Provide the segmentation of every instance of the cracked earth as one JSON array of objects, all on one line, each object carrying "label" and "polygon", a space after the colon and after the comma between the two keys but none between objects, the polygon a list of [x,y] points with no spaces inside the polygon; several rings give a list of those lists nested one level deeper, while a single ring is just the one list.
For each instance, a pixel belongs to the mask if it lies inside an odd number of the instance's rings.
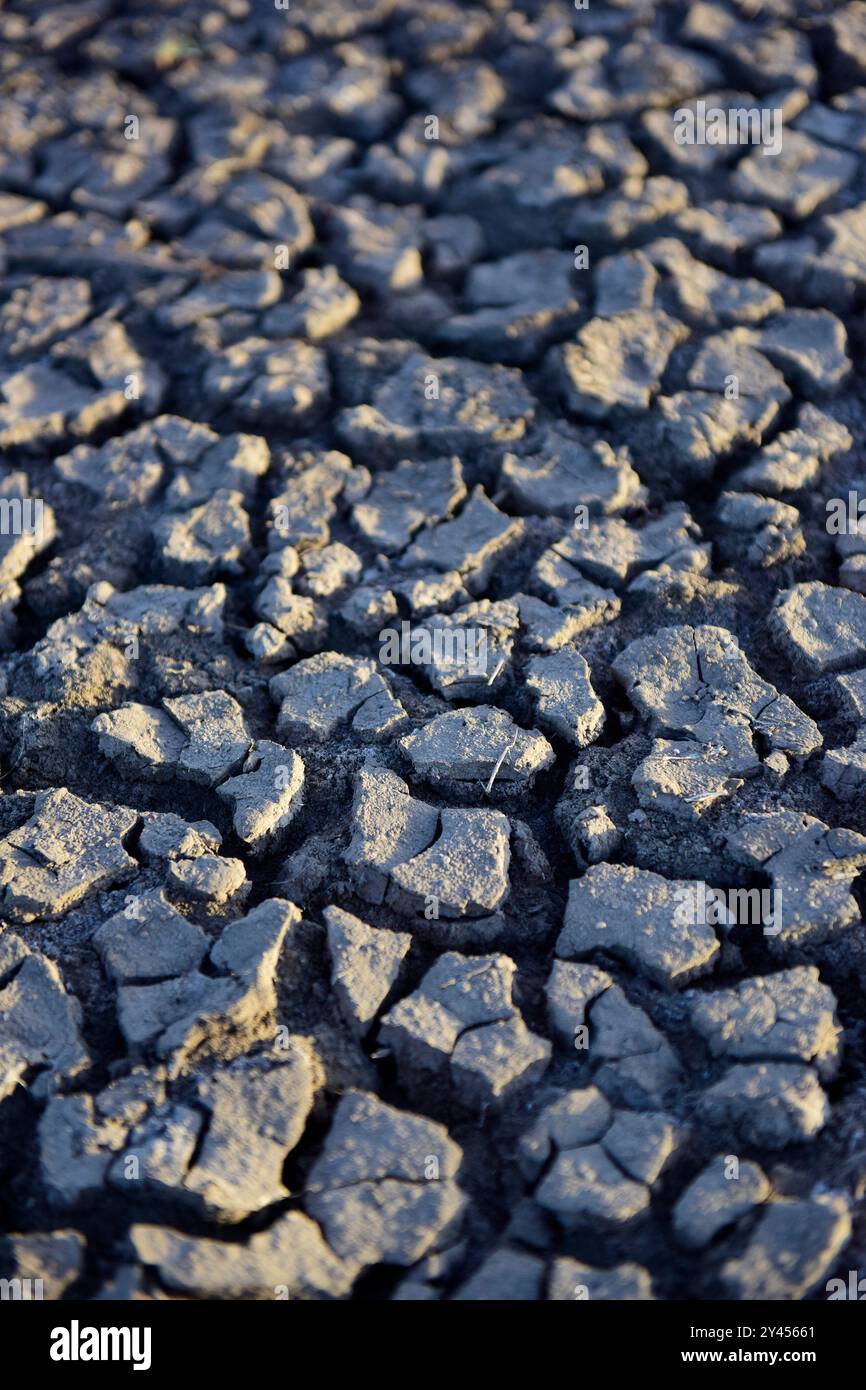
[{"label": "cracked earth", "polygon": [[[866,943],[866,533],[827,525],[835,501],[866,494],[863,312],[866,284],[866,3],[523,3],[379,0],[12,3],[0,25],[0,1278],[42,1279],[47,1299],[825,1299],[828,1279],[866,1268]],[[782,120],[782,148],[674,141],[674,111],[767,108]]]}]

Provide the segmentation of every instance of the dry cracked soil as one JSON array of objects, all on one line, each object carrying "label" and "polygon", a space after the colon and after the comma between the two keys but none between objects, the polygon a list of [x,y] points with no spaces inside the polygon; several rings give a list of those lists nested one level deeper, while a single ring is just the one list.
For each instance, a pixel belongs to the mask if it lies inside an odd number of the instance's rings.
[{"label": "dry cracked soil", "polygon": [[42,1280],[46,1299],[818,1300],[866,1263],[866,1044],[862,1003],[866,978],[866,565],[863,332],[866,264],[866,3],[505,0],[207,0],[10,1],[0,14],[0,1277]]}]

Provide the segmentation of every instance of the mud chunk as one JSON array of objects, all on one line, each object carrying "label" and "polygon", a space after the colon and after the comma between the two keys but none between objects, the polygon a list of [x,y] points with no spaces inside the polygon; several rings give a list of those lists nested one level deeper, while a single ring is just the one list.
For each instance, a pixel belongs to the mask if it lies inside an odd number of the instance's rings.
[{"label": "mud chunk", "polygon": [[450,143],[460,144],[485,133],[492,127],[496,116],[506,97],[506,89],[495,70],[487,64],[471,60],[465,61],[451,61],[443,65],[422,68],[409,75],[407,85],[409,93],[416,105],[425,110],[442,112],[440,138]]},{"label": "mud chunk", "polygon": [[484,783],[530,786],[538,772],[552,765],[554,758],[553,750],[542,735],[521,729],[505,711],[483,705],[441,714],[419,729],[400,740],[400,747],[410,760],[416,773],[431,782]]},{"label": "mud chunk", "polygon": [[667,42],[662,45],[651,45],[647,38],[640,35],[609,52],[606,46],[580,54],[574,71],[564,84],[553,92],[549,102],[556,110],[578,120],[596,120],[633,113],[648,107],[671,104],[704,90],[720,77],[720,70],[713,59]]},{"label": "mud chunk", "polygon": [[249,518],[242,504],[242,494],[219,488],[208,501],[184,514],[160,519],[154,529],[154,538],[161,557],[162,568],[166,578],[173,582],[191,585],[208,582],[220,574],[239,574],[242,570],[242,561],[250,547]]},{"label": "mud chunk", "polygon": [[[554,552],[584,572],[588,578],[600,584],[618,588],[638,573],[663,561],[672,562],[677,553],[693,545],[694,539],[700,534],[688,510],[681,506],[674,506],[639,529],[616,516],[596,521],[585,530],[573,530],[554,544]],[[567,589],[562,601],[571,602]]]},{"label": "mud chunk", "polygon": [[579,416],[603,420],[617,411],[646,409],[659,386],[669,357],[674,347],[689,335],[685,326],[658,310],[632,310],[607,319],[594,319],[578,332],[576,344],[553,350],[550,368],[569,409]]},{"label": "mud chunk", "polygon": [[94,935],[93,942],[111,979],[117,985],[175,977],[195,969],[200,963],[208,947],[208,938],[197,924],[190,922],[160,897],[144,896],[132,900],[126,909],[108,918]]},{"label": "mud chunk", "polygon": [[815,676],[848,668],[866,662],[866,597],[847,589],[835,588],[819,581],[800,583],[777,595],[769,620],[769,629],[773,638],[787,656],[809,674]]},{"label": "mud chunk", "polygon": [[696,255],[721,265],[729,271],[735,270],[737,254],[754,246],[764,247],[782,233],[781,220],[770,209],[723,200],[712,200],[700,207],[686,207],[672,219],[677,231]]},{"label": "mud chunk", "polygon": [[177,775],[183,779],[207,786],[213,786],[238,769],[249,751],[251,739],[246,727],[242,709],[234,699],[224,691],[215,690],[204,693],[181,696],[164,701],[165,708],[187,736],[188,741],[177,761]]},{"label": "mud chunk", "polygon": [[820,776],[822,784],[830,790],[840,801],[847,802],[858,799],[866,784],[866,738],[863,731],[859,731],[854,743],[846,747],[828,750],[821,762]]},{"label": "mud chunk", "polygon": [[288,339],[277,344],[268,339],[252,337],[233,344],[214,355],[202,378],[202,388],[207,399],[217,408],[227,407],[255,425],[277,425],[288,422],[297,427],[308,425],[327,404],[330,390],[330,380],[325,356],[319,349],[299,340]]},{"label": "mud chunk", "polygon": [[303,269],[300,274],[300,288],[289,302],[275,305],[264,316],[262,326],[265,333],[276,338],[301,338],[316,343],[337,333],[355,318],[361,307],[361,301],[352,287],[342,280],[333,266],[325,266],[320,269]]},{"label": "mud chunk", "polygon": [[514,641],[519,627],[519,610],[514,602],[483,599],[460,608],[451,614],[433,614],[425,624],[410,628],[408,636],[410,653],[419,663],[433,686],[448,700],[487,696],[489,691],[496,688],[512,657]]},{"label": "mud chunk", "polygon": [[0,841],[0,888],[3,913],[13,922],[28,923],[43,917],[59,917],[99,889],[128,880],[137,869],[136,861],[128,855],[122,842],[139,820],[134,811],[85,802],[63,788],[37,793],[32,819]]},{"label": "mud chunk", "polygon": [[395,1005],[383,1019],[379,1038],[394,1051],[399,1066],[410,1075],[417,1073],[444,1074],[455,1045],[464,1030],[492,1024],[513,1017],[516,1011],[511,995],[515,967],[513,961],[501,954],[472,958],[448,951],[428,970],[415,992]]},{"label": "mud chunk", "polygon": [[746,980],[734,988],[695,996],[691,1004],[691,1023],[707,1042],[712,1053],[734,1059],[761,1059],[769,1061],[800,1061],[813,1064],[824,1079],[830,1079],[838,1069],[842,1032],[836,1016],[836,999],[829,987],[819,982],[818,968],[802,966],[773,975]]},{"label": "mud chunk", "polygon": [[666,879],[649,871],[619,865],[601,864],[591,866],[583,878],[571,882],[563,929],[556,944],[557,955],[564,959],[579,959],[601,950],[624,960],[632,968],[670,989],[712,969],[720,947],[712,929],[703,922],[681,924],[675,919],[682,892],[688,890],[688,881]]},{"label": "mud chunk", "polygon": [[363,637],[372,637],[391,625],[398,614],[398,606],[393,592],[382,584],[360,584],[346,599],[338,609],[338,614],[354,632]]},{"label": "mud chunk", "polygon": [[650,1274],[645,1268],[633,1263],[625,1263],[606,1269],[595,1268],[567,1257],[554,1260],[551,1270],[547,1299],[558,1301],[588,1300],[597,1301],[650,1301],[654,1298]]},{"label": "mud chunk", "polygon": [[[349,457],[335,450],[325,452],[309,450],[286,456],[284,463],[285,480],[281,490],[269,504],[268,550],[272,554],[277,554],[289,547],[308,548],[328,543],[330,524],[337,512],[338,499],[351,484],[353,469]],[[291,578],[291,573],[283,571],[286,578]]]},{"label": "mud chunk", "polygon": [[298,754],[268,740],[259,740],[254,743],[239,773],[221,784],[217,789],[218,795],[231,803],[233,810],[233,826],[236,834],[253,853],[259,853],[270,847],[291,822],[301,807],[305,771],[303,762]]},{"label": "mud chunk", "polygon": [[[89,434],[89,411],[98,417],[95,393],[81,386],[48,365],[36,364],[11,375],[3,386],[4,401],[0,406],[0,437],[5,447],[13,445],[46,443],[64,440],[68,433]],[[103,406],[110,418],[121,413],[119,407]]]},{"label": "mud chunk", "polygon": [[129,1148],[109,1167],[108,1182],[121,1189],[129,1182],[130,1160],[137,1163],[137,1179],[145,1188],[158,1193],[169,1191],[173,1194],[183,1181],[194,1155],[203,1127],[203,1118],[200,1113],[185,1106],[170,1104],[154,1112],[128,1136]]},{"label": "mud chunk", "polygon": [[386,682],[371,662],[344,656],[335,652],[323,652],[299,662],[270,681],[271,697],[281,703],[277,723],[277,736],[287,739],[299,737],[320,741],[330,736],[363,710],[367,703],[385,695],[396,713],[400,710],[399,703],[395,701]]},{"label": "mud chunk", "polygon": [[731,385],[736,381],[738,394],[742,396],[786,402],[790,396],[783,374],[770,363],[769,359],[754,346],[755,336],[751,329],[735,328],[709,337],[699,349],[687,374],[688,385],[696,390],[727,394]]},{"label": "mud chunk", "polygon": [[737,197],[768,206],[783,216],[795,220],[805,219],[851,182],[858,163],[852,154],[826,147],[801,131],[786,131],[781,151],[771,159],[763,158],[764,150],[750,154],[740,161],[731,179],[732,190]]},{"label": "mud chunk", "polygon": [[132,652],[145,640],[159,640],[178,632],[220,638],[226,594],[223,584],[193,590],[162,585],[146,585],[121,593],[106,581],[91,585],[81,610],[51,623],[45,636],[25,655],[24,666],[38,679],[46,696],[53,700],[91,706],[109,702],[119,687],[126,689],[135,683]]},{"label": "mud chunk", "polygon": [[707,1123],[728,1128],[743,1142],[775,1150],[814,1138],[826,1124],[830,1115],[829,1102],[814,1073],[808,1067],[787,1063],[771,1062],[740,1064],[732,1067],[723,1078],[705,1091],[699,1101],[699,1111]]},{"label": "mud chunk", "polygon": [[298,590],[317,599],[331,599],[360,579],[363,565],[355,552],[338,541],[320,549],[305,554],[302,564],[302,572],[297,581]]},{"label": "mud chunk", "polygon": [[669,1159],[679,1146],[680,1130],[676,1122],[662,1114],[635,1114],[629,1111],[619,1111],[604,1138],[604,1146],[621,1168],[637,1180],[652,1186],[661,1174]]},{"label": "mud chunk", "polygon": [[541,1206],[552,1213],[565,1227],[588,1226],[592,1229],[616,1228],[626,1225],[645,1212],[649,1205],[649,1192],[645,1186],[626,1177],[620,1168],[613,1163],[601,1145],[593,1144],[586,1147],[561,1151],[536,1191],[536,1199]]},{"label": "mud chunk", "polygon": [[593,864],[609,859],[614,855],[620,844],[621,834],[604,805],[595,805],[587,808],[578,815],[574,823],[574,830],[579,844],[588,863]]},{"label": "mud chunk", "polygon": [[458,517],[422,530],[400,560],[404,567],[430,567],[442,573],[455,572],[463,576],[471,574],[474,583],[480,586],[487,582],[495,562],[523,536],[523,521],[506,516],[499,511],[480,487],[475,489]]},{"label": "mud chunk", "polygon": [[577,1149],[600,1141],[610,1128],[613,1118],[612,1108],[599,1090],[592,1086],[568,1091],[544,1106],[539,1118],[520,1138],[518,1148],[518,1160],[521,1170],[529,1181],[534,1181],[540,1176],[553,1156],[560,1151]]},{"label": "mud chunk", "polygon": [[680,1063],[663,1034],[658,1031],[643,1010],[630,1003],[621,989],[614,984],[588,1005],[586,1015],[589,1027],[589,1055],[591,1060],[600,1063],[594,1075],[594,1082],[616,1103],[643,1109],[661,1106],[681,1077]]},{"label": "mud chunk", "polygon": [[90,316],[92,305],[90,284],[86,279],[71,277],[36,277],[31,284],[15,286],[0,309],[0,344],[5,355],[13,358],[45,347],[53,341],[78,327]]},{"label": "mud chunk", "polygon": [[576,198],[586,207],[586,195],[600,192],[607,181],[615,185],[624,175],[632,175],[638,184],[647,167],[645,159],[627,137],[624,127],[618,124],[593,126],[585,133],[562,121],[522,121],[494,165],[461,181],[451,200],[460,210],[471,213],[481,224],[489,250],[496,255],[549,244],[550,228],[562,229],[567,236]]},{"label": "mud chunk", "polygon": [[200,821],[190,824],[174,813],[142,812],[143,827],[138,843],[138,850],[145,863],[166,861],[177,858],[195,858],[203,854],[218,851],[223,839],[216,827],[210,821]]},{"label": "mud chunk", "polygon": [[612,318],[622,313],[651,308],[658,279],[658,273],[648,258],[639,250],[604,257],[599,263],[594,276],[595,295],[595,318]]},{"label": "mud chunk", "polygon": [[685,40],[724,56],[749,84],[752,91],[762,93],[790,85],[814,91],[818,77],[808,40],[802,33],[771,25],[757,27],[726,11],[720,11],[711,5],[699,0],[690,6],[683,33]]},{"label": "mud chunk", "polygon": [[522,642],[529,651],[554,652],[568,646],[581,634],[617,617],[620,601],[610,590],[604,590],[583,579],[573,567],[552,552],[545,552],[533,568],[532,583],[556,599],[561,589],[563,598],[567,592],[573,600],[558,608],[532,595],[514,594],[512,600],[519,610],[522,629]]},{"label": "mud chunk", "polygon": [[323,912],[327,930],[328,948],[331,960],[331,982],[343,1017],[357,1037],[365,1036],[394,986],[412,942],[409,934],[372,927],[350,913],[332,905]]},{"label": "mud chunk", "polygon": [[854,80],[862,78],[866,69],[863,59],[862,44],[864,30],[863,15],[857,4],[848,3],[827,17],[824,32],[832,50],[834,76]]},{"label": "mud chunk", "polygon": [[208,954],[214,973],[206,975],[196,970],[158,983],[122,986],[117,996],[120,1027],[132,1052],[150,1049],[160,1058],[171,1058],[172,1074],[179,1075],[189,1060],[215,1053],[225,1059],[245,1051],[253,1042],[268,1034],[276,1004],[274,971],[284,937],[301,916],[295,905],[281,899],[265,900],[243,918],[226,926]]},{"label": "mud chunk", "polygon": [[142,1264],[156,1269],[165,1287],[190,1296],[221,1298],[272,1298],[286,1289],[286,1297],[308,1298],[341,1297],[347,1293],[358,1269],[341,1261],[327,1245],[316,1222],[295,1210],[280,1216],[270,1227],[242,1242],[221,1242],[210,1238],[189,1236],[165,1226],[138,1224],[131,1226],[129,1238],[133,1251]]},{"label": "mud chunk", "polygon": [[[275,644],[275,657],[280,655],[285,647],[290,655],[293,647],[286,641],[286,637],[302,651],[310,651],[327,639],[327,619],[321,605],[311,597],[295,593],[289,580],[279,575],[274,575],[263,588],[255,602],[256,611],[276,635],[273,640]],[[257,630],[250,629],[250,635]]]},{"label": "mud chunk", "polygon": [[442,1125],[422,1117],[394,1109],[371,1095],[355,1091],[344,1096],[339,1103],[322,1154],[308,1175],[305,1206],[322,1227],[329,1243],[339,1256],[357,1267],[380,1263],[407,1266],[448,1243],[459,1226],[466,1200],[454,1179],[463,1154]]},{"label": "mud chunk", "polygon": [[404,727],[408,718],[403,707],[387,688],[362,704],[352,722],[352,730],[365,742],[376,742],[389,739],[393,734]]},{"label": "mud chunk", "polygon": [[157,321],[167,329],[181,330],[209,318],[218,318],[231,313],[251,313],[274,304],[281,296],[281,283],[279,275],[273,270],[228,272],[216,279],[201,284],[170,304],[160,306],[157,312]]},{"label": "mud chunk", "polygon": [[28,1234],[7,1234],[3,1240],[2,1256],[4,1267],[11,1263],[11,1268],[4,1268],[5,1277],[10,1281],[10,1292],[4,1296],[15,1298],[15,1281],[21,1281],[20,1299],[43,1298],[54,1301],[60,1300],[83,1272],[86,1243],[79,1231],[59,1229],[51,1232]]},{"label": "mud chunk", "polygon": [[[728,760],[733,749],[720,743],[706,752],[691,742],[659,739],[653,741],[652,751],[633,773],[632,783],[640,805],[648,809],[664,811],[681,819],[695,820],[716,803],[729,797],[743,785],[742,778],[733,776],[734,766]],[[746,761],[751,763],[751,754],[746,750]],[[750,748],[746,734],[746,749]]]},{"label": "mud chunk", "polygon": [[548,1065],[551,1044],[528,1031],[511,998],[514,963],[504,955],[468,957],[449,951],[426,973],[417,991],[393,1007],[383,1020],[378,1039],[393,1050],[401,1073],[408,1079],[449,1077],[462,1102],[472,1108],[497,1104],[538,1079]]},{"label": "mud chunk", "polygon": [[367,451],[380,456],[384,449],[401,457],[425,447],[440,454],[462,454],[481,445],[509,443],[522,438],[535,412],[535,403],[518,370],[499,366],[486,366],[458,358],[431,358],[415,352],[380,386],[373,391],[371,404],[344,411],[338,416],[337,428],[353,451]]},{"label": "mud chunk", "polygon": [[[758,446],[779,415],[780,405],[788,400],[787,388],[776,383],[770,390],[754,395],[744,392],[732,399],[720,394],[721,389],[677,391],[672,396],[658,396],[653,414],[636,424],[632,432],[632,447],[644,458],[643,471],[648,480],[663,485],[672,473],[684,483],[711,477],[719,461],[744,445]],[[728,375],[736,375],[742,361],[735,357],[715,364]]]},{"label": "mud chunk", "polygon": [[850,1239],[851,1219],[843,1198],[818,1196],[814,1199],[776,1202],[769,1205],[742,1256],[730,1260],[722,1267],[721,1278],[727,1294],[736,1299],[798,1300],[805,1298],[825,1277]]},{"label": "mud chunk", "polygon": [[803,759],[820,746],[821,735],[814,722],[754,671],[736,640],[726,629],[709,626],[666,628],[630,644],[616,659],[612,668],[640,712],[649,717],[654,728],[689,734],[698,746],[690,746],[690,741],[657,740],[633,779],[643,805],[660,804],[680,815],[691,816],[741,785],[739,778],[752,775],[761,768],[755,738],[774,752]]},{"label": "mud chunk", "polygon": [[555,959],[546,987],[547,1016],[555,1038],[568,1048],[574,1046],[578,1026],[583,1024],[589,1004],[613,984],[612,976],[592,965],[574,963]]},{"label": "mud chunk", "polygon": [[[723,492],[716,509],[717,519],[739,540],[740,554],[745,547],[745,557],[749,563],[766,568],[778,563],[796,558],[806,551],[806,541],[799,524],[800,515],[795,507],[749,493]],[[743,541],[738,539],[744,533]]]},{"label": "mud chunk", "polygon": [[421,463],[403,459],[392,472],[378,474],[371,490],[353,509],[353,521],[362,535],[384,553],[393,554],[403,550],[420,527],[444,519],[466,495],[459,459],[443,458]]},{"label": "mud chunk", "polygon": [[[552,604],[559,605],[563,611],[548,621],[561,623],[574,623],[577,634],[617,618],[622,602],[612,589],[600,587],[584,577],[579,569],[554,549],[549,549],[541,555],[531,571],[530,580],[532,588]],[[515,601],[524,597],[515,595]]]},{"label": "mud chunk", "polygon": [[835,97],[829,106],[814,101],[797,117],[797,128],[803,130],[819,142],[856,152],[862,151],[866,129],[861,105],[856,92]]},{"label": "mud chunk", "polygon": [[176,772],[178,761],[188,741],[187,735],[168,714],[161,710],[135,703],[125,703],[115,710],[97,716],[90,727],[98,737],[100,752],[118,765],[127,775],[142,776],[155,781],[168,781]]},{"label": "mud chunk", "polygon": [[809,403],[800,407],[797,428],[780,433],[775,440],[760,451],[755,461],[735,473],[732,480],[736,486],[776,495],[781,492],[797,490],[815,482],[819,477],[822,464],[838,453],[850,448],[853,439],[846,427]]},{"label": "mud chunk", "polygon": [[169,862],[166,878],[166,890],[171,896],[185,904],[211,904],[219,909],[233,899],[243,899],[249,894],[251,885],[247,880],[243,861],[236,858],[225,858],[210,854],[204,854],[192,859],[176,858]]},{"label": "mud chunk", "polygon": [[586,747],[600,733],[605,717],[604,708],[593,690],[589,665],[579,653],[568,649],[549,655],[534,656],[526,665],[526,686],[534,698],[538,720],[544,728],[579,748]]},{"label": "mud chunk", "polygon": [[457,1092],[463,1102],[474,1107],[501,1103],[540,1078],[550,1061],[551,1043],[530,1032],[521,1018],[514,1017],[461,1035],[454,1047],[451,1059],[451,1074]]},{"label": "mud chunk", "polygon": [[471,596],[460,575],[455,570],[443,575],[430,571],[419,573],[414,573],[404,577],[395,573],[392,583],[393,591],[398,600],[403,600],[410,610],[414,618],[420,618],[435,614],[438,610],[447,610],[457,604],[468,604]]},{"label": "mud chunk", "polygon": [[826,394],[837,390],[851,371],[851,362],[847,352],[847,333],[841,321],[827,310],[795,309],[779,315],[764,325],[756,335],[756,342],[761,351],[807,394]]},{"label": "mud chunk", "polygon": [[758,1165],[749,1161],[739,1162],[735,1173],[730,1169],[727,1156],[719,1155],[695,1178],[681,1194],[673,1210],[673,1228],[677,1241],[688,1249],[702,1249],[709,1245],[717,1235],[740,1220],[769,1198],[771,1191],[770,1183]]},{"label": "mud chunk", "polygon": [[613,449],[607,442],[583,443],[575,431],[564,425],[548,428],[537,451],[524,455],[507,453],[503,458],[502,477],[515,501],[527,511],[572,518],[578,503],[586,506],[590,512],[614,513],[636,503],[642,495],[640,479],[632,467],[627,449]]},{"label": "mud chunk", "polygon": [[624,179],[621,185],[584,204],[571,218],[568,225],[569,234],[602,252],[613,249],[633,237],[645,238],[662,229],[665,220],[686,209],[689,202],[687,186],[681,181],[662,175],[644,178],[635,176]]},{"label": "mud chunk", "polygon": [[389,898],[399,909],[411,912],[424,911],[431,899],[437,902],[439,915],[446,918],[473,917],[492,912],[503,903],[509,892],[508,872],[510,861],[509,822],[501,812],[491,810],[446,808],[440,812],[440,835],[436,842],[413,858],[398,864],[390,871],[394,890]]},{"label": "mud chunk", "polygon": [[754,324],[784,309],[784,301],[778,293],[758,280],[725,275],[693,257],[681,242],[664,237],[645,247],[641,254],[666,275],[658,297],[667,308],[669,302],[672,313],[703,328],[741,324]]},{"label": "mud chunk", "polygon": [[5,585],[19,578],[37,556],[55,541],[57,530],[55,515],[51,507],[46,505],[43,499],[31,497],[28,475],[21,471],[7,474],[0,483],[0,584]]},{"label": "mud chunk", "polygon": [[165,1101],[165,1088],[150,1079],[140,1091],[141,1101],[137,1106],[128,1096],[126,1105],[118,1115],[111,1105],[104,1112],[101,1105],[102,1096],[93,1097],[85,1093],[54,1096],[48,1102],[39,1121],[39,1155],[40,1175],[50,1203],[55,1207],[74,1205],[80,1200],[100,1191],[106,1179],[112,1159],[122,1149],[130,1124],[143,1117],[152,1101]]},{"label": "mud chunk", "polygon": [[358,774],[352,808],[353,835],[344,857],[358,892],[367,902],[380,903],[384,900],[391,871],[398,865],[412,859],[432,843],[438,824],[438,813],[436,809],[410,795],[407,785],[396,774],[384,770],[362,769]]},{"label": "mud chunk", "polygon": [[447,214],[442,217],[428,217],[424,227],[427,238],[427,252],[434,274],[449,278],[459,275],[484,254],[484,239],[475,217],[466,217],[458,213],[454,215]]},{"label": "mud chunk", "polygon": [[223,1220],[240,1219],[288,1196],[281,1177],[286,1157],[300,1140],[313,1102],[315,1090],[312,1062],[307,1045],[297,1038],[289,1057],[276,1064],[265,1058],[242,1058],[197,1081],[195,1094],[198,1102],[206,1108],[209,1118],[203,1142],[182,1182],[184,1189],[195,1194]]},{"label": "mud chunk", "polygon": [[849,674],[837,676],[834,681],[834,694],[841,711],[854,722],[862,722],[866,715],[866,671],[856,671]]},{"label": "mud chunk", "polygon": [[851,556],[840,565],[838,578],[841,585],[859,593],[866,595],[866,554],[858,553]]},{"label": "mud chunk", "polygon": [[436,329],[436,338],[446,346],[463,351],[477,359],[530,366],[550,343],[563,337],[578,324],[581,314],[570,258],[553,249],[522,253],[475,267],[469,273],[464,297],[471,311],[446,318]]},{"label": "mud chunk", "polygon": [[522,1251],[501,1248],[494,1251],[452,1297],[457,1301],[535,1301],[541,1298],[544,1278],[544,1265],[541,1260]]},{"label": "mud chunk", "polygon": [[358,197],[344,207],[334,209],[331,215],[331,229],[333,254],[336,265],[345,277],[355,288],[385,294],[389,291],[406,290],[420,283],[422,279],[420,248],[420,224],[417,212],[377,204],[368,198]]},{"label": "mud chunk", "polygon": [[[150,421],[118,439],[113,439],[98,447],[82,444],[55,460],[55,466],[60,476],[87,489],[93,495],[98,496],[103,506],[145,505],[152,500],[164,476],[165,466],[161,445],[165,437],[172,438],[177,417],[161,416],[155,421]],[[189,425],[190,435],[194,428]]]},{"label": "mud chunk", "polygon": [[82,1014],[78,1001],[66,991],[58,967],[44,955],[20,947],[15,962],[3,959],[3,941],[0,937],[0,1099],[5,1099],[28,1079],[31,1095],[44,1098],[88,1067],[90,1058],[80,1033]]},{"label": "mud chunk", "polygon": [[782,902],[781,931],[764,936],[770,949],[785,954],[790,946],[808,941],[821,942],[859,920],[859,910],[851,891],[852,882],[866,863],[866,838],[846,828],[831,828],[815,818],[787,808],[775,812],[745,816],[741,827],[728,836],[727,847],[737,861],[768,875]]},{"label": "mud chunk", "polygon": [[209,446],[191,461],[179,456],[174,479],[166,494],[168,504],[179,509],[204,504],[220,489],[240,493],[245,501],[249,501],[255,492],[258,481],[268,470],[270,463],[270,452],[266,440],[259,436],[248,434],[232,434],[221,438],[216,435]]}]

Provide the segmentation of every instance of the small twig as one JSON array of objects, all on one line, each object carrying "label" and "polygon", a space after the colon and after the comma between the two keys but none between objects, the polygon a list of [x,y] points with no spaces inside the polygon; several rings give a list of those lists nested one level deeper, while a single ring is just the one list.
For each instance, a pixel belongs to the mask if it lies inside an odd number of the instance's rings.
[{"label": "small twig", "polygon": [[516,742],[516,738],[513,738],[505,747],[499,757],[494,767],[489,780],[484,789],[485,795],[489,796],[496,778],[507,755]]},{"label": "small twig", "polygon": [[505,659],[502,658],[493,673],[488,679],[487,684],[491,685],[505,665]]}]

